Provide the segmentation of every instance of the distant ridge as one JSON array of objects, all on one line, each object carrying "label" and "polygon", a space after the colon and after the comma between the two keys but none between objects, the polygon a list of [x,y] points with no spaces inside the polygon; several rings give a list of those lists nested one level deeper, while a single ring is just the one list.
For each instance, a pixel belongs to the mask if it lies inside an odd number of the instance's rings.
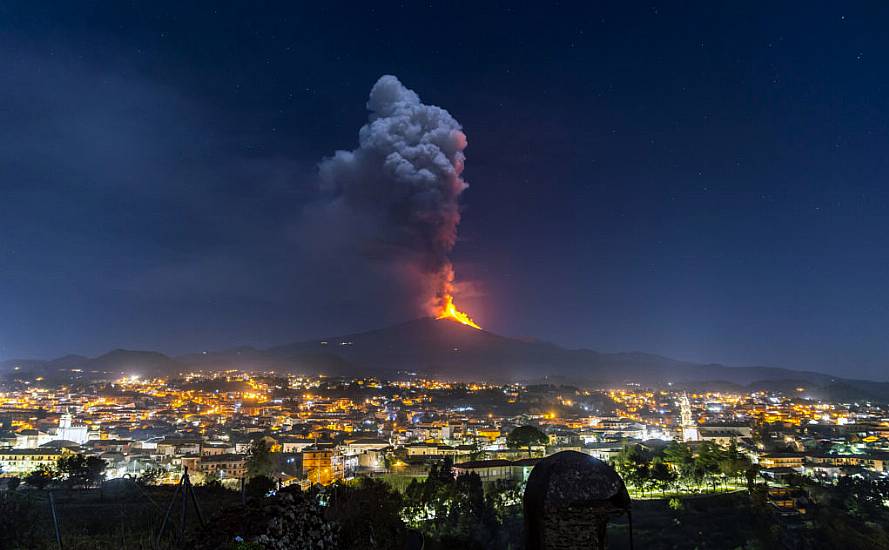
[{"label": "distant ridge", "polygon": [[730,367],[718,364],[703,364],[681,361],[654,354],[638,352],[602,353],[586,349],[567,349],[548,342],[527,338],[509,338],[447,320],[422,318],[375,330],[304,341],[263,349],[246,346],[218,351],[190,354],[174,358],[152,351],[115,350],[95,358],[71,355],[48,361],[5,361],[0,368],[8,372],[18,365],[17,374],[38,373],[46,377],[55,377],[72,369],[115,375],[122,373],[171,376],[189,369],[217,370],[232,369],[289,371],[309,374],[393,376],[399,370],[454,380],[552,382],[575,384],[619,385],[630,383],[657,386],[669,384],[679,385],[757,389],[805,387],[808,393],[832,392],[856,399],[889,399],[889,383],[843,379],[820,373],[768,367]]}]

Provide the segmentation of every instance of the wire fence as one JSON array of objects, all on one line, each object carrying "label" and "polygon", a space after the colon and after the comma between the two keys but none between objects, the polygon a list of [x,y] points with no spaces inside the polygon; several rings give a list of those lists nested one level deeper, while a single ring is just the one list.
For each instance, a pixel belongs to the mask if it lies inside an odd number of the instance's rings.
[{"label": "wire fence", "polygon": [[[193,503],[198,501],[204,519],[208,518],[224,507],[240,504],[241,498],[237,492],[216,488],[193,487],[193,492],[179,491],[173,485],[141,487],[132,480],[115,480],[104,484],[102,488],[81,490],[53,489],[38,490],[22,488],[14,492],[0,491],[0,547],[4,550],[105,550],[164,550],[183,547],[184,542],[201,527]],[[182,497],[188,498],[188,515],[182,514]],[[167,510],[171,505],[175,512],[168,515],[166,525],[161,530]]]}]

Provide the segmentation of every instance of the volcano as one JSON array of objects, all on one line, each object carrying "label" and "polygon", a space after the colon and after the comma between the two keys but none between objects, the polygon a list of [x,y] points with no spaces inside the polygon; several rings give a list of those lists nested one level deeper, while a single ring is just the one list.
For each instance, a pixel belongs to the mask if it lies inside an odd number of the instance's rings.
[{"label": "volcano", "polygon": [[[589,385],[614,385],[637,383],[645,385],[682,384],[737,388],[753,384],[764,389],[778,386],[815,385],[823,387],[839,383],[840,379],[821,373],[766,367],[732,367],[719,364],[704,364],[681,361],[654,354],[638,352],[603,353],[587,349],[568,349],[545,341],[506,337],[449,319],[430,318],[413,320],[381,329],[304,341],[262,350],[249,348],[180,358],[193,365],[195,361],[203,367],[243,368],[247,365],[279,369],[284,368],[301,372],[351,376],[373,375],[388,379],[401,372],[452,380],[504,382],[550,382]],[[876,394],[889,396],[889,384],[845,380],[841,381],[864,391],[878,390]]]},{"label": "volcano", "polygon": [[144,375],[175,375],[190,369],[219,370],[227,369],[270,370],[337,376],[375,376],[391,380],[405,372],[448,380],[541,383],[563,383],[593,386],[615,386],[634,382],[648,387],[669,384],[718,389],[792,389],[797,386],[828,388],[847,396],[889,399],[889,383],[842,379],[821,373],[769,367],[737,367],[687,362],[643,352],[603,353],[587,349],[569,349],[544,341],[506,337],[447,318],[437,319],[429,317],[414,320],[375,330],[302,341],[266,349],[247,347],[170,358],[154,352],[117,351],[92,359],[74,355],[51,361],[8,361],[0,365],[8,373],[18,366],[17,376],[30,372],[46,375],[55,370],[97,370],[117,374],[138,367],[132,373]]}]

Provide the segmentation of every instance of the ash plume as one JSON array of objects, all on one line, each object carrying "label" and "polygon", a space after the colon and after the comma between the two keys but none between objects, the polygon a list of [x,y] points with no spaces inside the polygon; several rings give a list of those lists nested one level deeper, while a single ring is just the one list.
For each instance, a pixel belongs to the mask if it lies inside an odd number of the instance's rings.
[{"label": "ash plume", "polygon": [[359,131],[359,147],[351,151],[339,151],[321,162],[319,168],[322,190],[330,195],[329,213],[337,218],[338,229],[353,233],[362,255],[377,261],[396,266],[401,275],[411,278],[414,284],[419,284],[423,304],[429,313],[438,312],[454,289],[454,271],[448,256],[455,244],[460,217],[459,196],[469,186],[462,178],[467,140],[459,123],[445,110],[436,106],[423,104],[417,94],[403,85],[395,76],[384,75],[373,86],[367,104],[369,120]]}]

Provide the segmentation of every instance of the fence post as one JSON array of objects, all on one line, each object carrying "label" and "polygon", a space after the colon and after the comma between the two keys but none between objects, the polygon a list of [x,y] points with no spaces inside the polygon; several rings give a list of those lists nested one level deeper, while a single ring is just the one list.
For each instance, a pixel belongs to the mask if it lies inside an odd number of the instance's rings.
[{"label": "fence post", "polygon": [[59,524],[57,516],[54,502],[54,498],[52,490],[48,490],[48,497],[51,510],[52,517],[57,545],[59,550],[63,550],[62,538],[61,537]]}]

